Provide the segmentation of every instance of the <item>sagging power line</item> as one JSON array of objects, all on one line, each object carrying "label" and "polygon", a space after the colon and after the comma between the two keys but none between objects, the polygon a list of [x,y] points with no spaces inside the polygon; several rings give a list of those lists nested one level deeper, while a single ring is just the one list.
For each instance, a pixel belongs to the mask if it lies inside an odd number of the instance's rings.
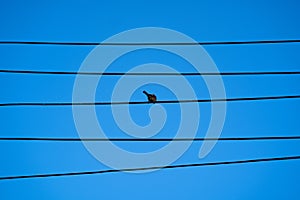
[{"label": "sagging power line", "polygon": [[284,40],[263,40],[241,41],[228,41],[206,42],[101,42],[103,43],[95,42],[66,42],[34,41],[0,41],[0,44],[21,45],[53,45],[84,46],[94,46],[98,45],[109,46],[161,46],[169,45],[174,46],[181,46],[202,45],[231,45],[252,44],[270,44],[291,43],[299,43],[300,41],[299,39],[288,39]]},{"label": "sagging power line", "polygon": [[266,71],[258,72],[201,72],[203,73],[195,72],[171,73],[167,72],[86,72],[64,71],[50,71],[28,70],[16,70],[0,69],[0,73],[24,74],[30,74],[51,75],[85,75],[118,76],[125,76],[123,75],[132,76],[220,76],[218,75],[225,76],[232,76],[253,75],[296,75],[300,74],[300,71],[276,71],[270,72]]},{"label": "sagging power line", "polygon": [[199,163],[185,164],[166,166],[155,166],[139,168],[116,169],[103,170],[95,171],[73,172],[65,173],[60,173],[42,174],[26,175],[14,176],[10,176],[0,177],[0,181],[7,180],[23,179],[36,178],[58,177],[65,176],[74,176],[85,175],[100,174],[111,173],[122,172],[139,171],[143,171],[161,169],[187,168],[192,167],[214,166],[221,165],[243,164],[249,163],[266,162],[277,161],[292,160],[296,160],[300,159],[299,155],[295,156],[291,156],[279,157],[268,158],[252,159],[245,160],[227,161],[215,162]]},{"label": "sagging power line", "polygon": [[[87,106],[106,105],[116,105],[137,104],[149,104],[149,102],[147,101],[137,101],[127,102],[123,101],[125,102],[51,102],[30,102],[4,103],[0,103],[0,107],[17,106]],[[225,102],[246,101],[254,101],[269,100],[290,99],[296,99],[300,98],[300,95],[286,95],[282,96],[274,96],[252,97],[231,98],[219,99],[206,99],[184,100],[168,100],[156,101],[157,104],[169,104],[188,103],[197,103],[218,102]]]}]

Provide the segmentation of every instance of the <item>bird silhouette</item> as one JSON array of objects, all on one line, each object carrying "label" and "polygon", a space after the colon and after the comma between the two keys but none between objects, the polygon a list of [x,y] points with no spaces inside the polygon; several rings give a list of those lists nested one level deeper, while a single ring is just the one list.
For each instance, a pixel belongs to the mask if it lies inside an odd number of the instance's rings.
[{"label": "bird silhouette", "polygon": [[157,100],[157,98],[155,94],[150,94],[145,91],[142,92],[146,95],[147,95],[148,101],[151,103],[155,103]]}]

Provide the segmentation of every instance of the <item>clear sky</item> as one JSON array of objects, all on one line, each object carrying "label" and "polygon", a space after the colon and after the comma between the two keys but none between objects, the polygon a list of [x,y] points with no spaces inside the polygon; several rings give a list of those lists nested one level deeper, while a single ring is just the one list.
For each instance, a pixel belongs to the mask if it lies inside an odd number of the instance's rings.
[{"label": "clear sky", "polygon": [[[299,17],[299,2],[295,0],[261,1],[257,0],[247,1],[143,1],[29,1],[0,1],[0,41],[100,42],[120,32],[135,28],[146,27],[162,27],[182,32],[197,41],[236,41],[261,40],[300,39]],[[300,160],[272,162],[159,170],[155,172],[138,174],[123,173],[10,180],[0,181],[0,199],[179,199],[295,199],[299,196]],[[0,177],[7,176],[104,170],[110,168],[93,157],[80,142],[0,141]],[[300,128],[299,123],[300,101],[291,99],[250,102],[228,102],[227,107],[227,114],[221,137],[280,136],[299,135]],[[265,44],[263,45],[217,45],[204,47],[221,72],[242,71],[300,71],[300,44]],[[73,120],[72,107],[0,107],[1,124],[0,129],[0,137],[79,137]],[[88,46],[12,45],[0,45],[0,69],[46,70],[51,71],[78,71],[83,61],[94,47]],[[53,75],[7,74],[1,73],[0,78],[0,102],[71,102],[75,75]],[[197,158],[201,142],[194,142],[184,155],[171,164],[181,164],[300,155],[300,140],[289,141],[219,141],[210,153],[203,159]],[[271,76],[228,76],[223,78],[227,98],[261,96],[300,95],[300,75],[273,75]],[[126,72],[134,66],[151,62],[166,64],[181,72],[189,72],[193,70],[182,60],[166,53],[148,49],[121,57],[108,71]],[[112,117],[110,105],[96,108],[99,120],[108,137],[128,137],[117,126]],[[165,108],[168,116],[164,129],[155,137],[173,137],[180,121],[180,107],[176,104],[165,104]],[[156,94],[160,100],[168,100],[176,98],[168,89],[155,84],[148,84],[138,89],[131,98],[132,101],[145,101],[145,96],[140,92],[145,89]],[[106,77],[97,89],[96,101],[109,101],[112,93],[112,89],[119,77]],[[130,111],[135,122],[140,125],[146,125],[150,123],[148,112],[151,105],[130,105]],[[115,143],[121,148],[134,152],[152,151],[165,145],[165,143]],[[211,104],[199,104],[201,116],[197,137],[203,137],[210,121]],[[198,98],[209,98],[206,87],[201,77],[187,77]]]}]

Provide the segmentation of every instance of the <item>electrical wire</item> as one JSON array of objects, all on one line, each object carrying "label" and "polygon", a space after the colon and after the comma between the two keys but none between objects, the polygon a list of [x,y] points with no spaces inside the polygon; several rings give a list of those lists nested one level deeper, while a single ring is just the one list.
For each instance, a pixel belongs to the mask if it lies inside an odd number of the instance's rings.
[{"label": "electrical wire", "polygon": [[0,73],[26,74],[30,74],[51,75],[86,75],[117,76],[121,76],[125,75],[130,76],[216,76],[221,75],[221,76],[250,75],[296,75],[300,74],[300,71],[280,71],[266,72],[268,71],[260,72],[205,72],[201,73],[197,72],[172,73],[164,72],[89,72],[59,71],[50,71],[28,70],[14,70],[0,69]]},{"label": "electrical wire", "polygon": [[157,166],[138,168],[116,169],[102,170],[96,171],[74,172],[62,173],[40,174],[30,175],[12,176],[8,176],[0,177],[0,181],[3,180],[13,180],[20,179],[39,178],[54,177],[67,176],[75,176],[84,175],[99,174],[112,173],[121,172],[142,171],[161,169],[187,168],[194,167],[213,166],[222,165],[243,164],[249,163],[266,162],[277,161],[292,160],[296,160],[300,159],[299,155],[295,156],[278,157],[268,158],[253,159],[243,160],[229,161],[213,162],[199,163],[185,164],[166,166]]},{"label": "electrical wire", "polygon": [[1,136],[0,141],[43,141],[64,142],[81,142],[79,141],[90,142],[100,141],[104,142],[108,141],[123,142],[154,142],[187,141],[244,141],[265,140],[296,140],[300,139],[300,136],[266,136],[264,137],[234,137],[212,138],[48,138],[26,137],[21,137],[23,138],[15,137],[2,137]]},{"label": "electrical wire", "polygon": [[[8,176],[0,177],[0,180],[25,179],[32,178],[40,178],[66,176],[73,176],[93,174],[98,174],[135,171],[142,171],[160,169],[168,169],[194,167],[223,165],[240,164],[275,161],[294,160],[300,159],[300,156],[288,156],[284,157],[279,157],[243,160],[229,161],[213,162],[199,163],[185,164],[166,166],[157,166],[138,168],[116,169],[93,171],[43,174],[39,174],[15,176]],[[101,45],[112,46],[145,46],[168,45],[172,45],[176,46],[183,45],[229,45],[252,44],[269,44],[292,43],[299,43],[300,40],[259,40],[255,41],[201,42],[190,43],[170,42],[144,43],[108,43],[86,42],[43,42],[21,41],[0,41],[0,44],[21,45],[66,45],[89,46]],[[175,139],[167,138],[117,138],[82,138],[84,139],[76,138],[0,138],[1,140],[37,141],[194,141],[217,140],[231,141],[244,140],[281,140],[300,139],[300,136],[273,136],[271,137],[255,137],[233,138],[179,138]],[[58,72],[22,70],[0,70],[1,73],[43,74],[49,74],[98,75],[109,75],[113,76],[118,75],[183,75],[188,76],[211,75],[277,75],[300,74],[300,72],[225,72],[217,73],[213,72],[197,73],[150,73],[106,72]],[[186,103],[232,101],[249,101],[264,100],[287,99],[291,99],[300,98],[300,95],[291,95],[289,96],[279,96],[257,97],[234,98],[222,99],[207,99],[185,100],[157,101],[157,103]],[[105,105],[128,104],[147,104],[150,102],[81,102],[68,102],[64,103],[1,103],[0,106],[66,106],[73,105]]]},{"label": "electrical wire", "polygon": [[82,46],[94,46],[98,45],[113,46],[153,46],[162,45],[179,46],[204,45],[230,45],[251,44],[270,44],[291,43],[299,43],[300,41],[299,39],[287,39],[285,40],[264,40],[242,41],[227,41],[205,42],[103,42],[101,43],[97,42],[57,42],[35,41],[0,41],[0,44],[19,45],[63,45]]},{"label": "electrical wire", "polygon": [[[44,102],[31,102],[19,103],[21,102],[13,103],[0,103],[0,107],[17,106],[86,106],[107,105],[114,105],[135,104],[149,104],[149,102],[147,101],[134,101],[130,102],[54,102],[50,103]],[[184,100],[170,100],[156,101],[157,104],[169,104],[188,103],[195,103],[216,102],[224,102],[245,101],[254,101],[269,100],[290,99],[296,99],[300,98],[300,95],[287,95],[283,96],[274,96],[252,97],[231,98],[219,99],[206,99]]]}]

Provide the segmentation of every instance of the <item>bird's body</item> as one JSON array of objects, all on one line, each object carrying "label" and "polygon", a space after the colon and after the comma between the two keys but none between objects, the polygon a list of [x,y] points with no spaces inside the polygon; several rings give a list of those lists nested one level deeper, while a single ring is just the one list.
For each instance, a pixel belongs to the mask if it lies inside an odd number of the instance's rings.
[{"label": "bird's body", "polygon": [[147,95],[148,101],[152,103],[155,103],[157,100],[157,98],[155,94],[150,94],[145,91],[142,92],[146,95]]}]

